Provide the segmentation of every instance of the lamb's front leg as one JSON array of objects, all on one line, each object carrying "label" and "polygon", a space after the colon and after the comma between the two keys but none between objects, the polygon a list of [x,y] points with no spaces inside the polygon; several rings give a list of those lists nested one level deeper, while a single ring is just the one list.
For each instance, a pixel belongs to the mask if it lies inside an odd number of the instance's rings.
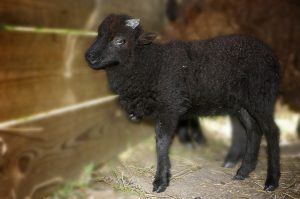
[{"label": "lamb's front leg", "polygon": [[171,177],[170,170],[171,165],[170,162],[168,154],[172,139],[172,135],[175,130],[177,123],[178,120],[170,117],[168,117],[168,118],[157,121],[155,129],[156,133],[156,139],[157,161],[157,168],[155,178],[153,184],[153,192],[157,192],[157,193],[165,191],[165,190],[169,184],[170,178]]}]

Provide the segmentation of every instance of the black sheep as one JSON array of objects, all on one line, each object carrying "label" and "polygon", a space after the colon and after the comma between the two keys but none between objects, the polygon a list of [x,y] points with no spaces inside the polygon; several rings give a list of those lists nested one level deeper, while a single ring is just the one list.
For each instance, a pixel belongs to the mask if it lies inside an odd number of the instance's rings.
[{"label": "black sheep", "polygon": [[156,123],[155,129],[156,135],[157,163],[157,169],[153,185],[153,192],[163,192],[169,184],[171,164],[168,155],[173,133],[180,119],[200,116],[223,115],[227,114],[238,119],[246,129],[247,135],[247,146],[245,155],[234,179],[241,180],[248,176],[250,172],[255,169],[262,135],[266,136],[267,143],[268,161],[267,177],[264,190],[272,191],[278,186],[280,175],[279,140],[279,131],[274,121],[273,115],[276,98],[278,91],[280,75],[280,66],[272,50],[259,40],[248,36],[234,35],[223,36],[201,41],[187,42],[175,41],[164,44],[152,43],[157,34],[144,31],[138,20],[126,15],[118,15],[112,14],[105,18],[99,28],[97,40],[86,53],[86,58],[93,69],[105,69],[111,89],[119,95],[121,105],[138,118],[142,118],[146,116],[153,118]]}]

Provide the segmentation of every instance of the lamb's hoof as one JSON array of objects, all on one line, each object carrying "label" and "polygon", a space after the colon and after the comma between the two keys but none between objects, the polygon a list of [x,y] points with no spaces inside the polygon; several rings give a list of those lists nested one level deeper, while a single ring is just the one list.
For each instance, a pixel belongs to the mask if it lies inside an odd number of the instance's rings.
[{"label": "lamb's hoof", "polygon": [[237,174],[233,177],[233,180],[244,180],[246,178],[244,176]]},{"label": "lamb's hoof", "polygon": [[265,185],[264,190],[267,191],[274,191],[277,187],[278,186],[272,185]]},{"label": "lamb's hoof", "polygon": [[153,192],[160,193],[165,191],[168,185],[166,184],[153,183]]},{"label": "lamb's hoof", "polygon": [[234,168],[236,164],[235,162],[228,161],[222,164],[224,165],[221,165],[225,168]]},{"label": "lamb's hoof", "polygon": [[153,183],[153,192],[160,193],[160,192],[164,192],[168,186],[168,179],[164,180],[162,179],[156,178]]},{"label": "lamb's hoof", "polygon": [[[267,181],[266,179],[264,190],[267,191],[273,191],[278,187],[278,183],[279,179],[267,178]],[[279,175],[280,177],[280,174]]]}]

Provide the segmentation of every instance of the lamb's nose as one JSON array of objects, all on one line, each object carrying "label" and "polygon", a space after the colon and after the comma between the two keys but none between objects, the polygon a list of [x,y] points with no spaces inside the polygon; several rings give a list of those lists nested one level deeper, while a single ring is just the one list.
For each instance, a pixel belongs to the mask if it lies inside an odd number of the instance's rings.
[{"label": "lamb's nose", "polygon": [[86,53],[86,55],[85,56],[87,61],[92,64],[96,63],[97,60],[95,56],[91,53]]}]

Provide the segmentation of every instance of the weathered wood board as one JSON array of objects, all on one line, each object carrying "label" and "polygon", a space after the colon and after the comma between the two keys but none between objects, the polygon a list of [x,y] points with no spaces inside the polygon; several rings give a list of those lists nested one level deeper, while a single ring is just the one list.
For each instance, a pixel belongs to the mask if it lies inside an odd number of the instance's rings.
[{"label": "weathered wood board", "polygon": [[84,59],[85,51],[94,38],[90,38],[75,36],[62,36],[43,34],[0,32],[0,52],[1,56],[0,63],[1,68],[0,71],[0,108],[1,112],[0,117],[0,121],[6,120],[29,115],[49,110],[55,108],[77,103],[109,94],[105,73],[102,71],[97,72],[90,69]]},{"label": "weathered wood board", "polygon": [[96,30],[102,18],[111,13],[126,13],[140,18],[147,29],[156,30],[156,31],[162,28],[165,14],[165,0],[118,0],[54,0],[49,1],[45,0],[33,1],[35,0],[1,0],[0,7],[0,22],[18,25],[37,26],[68,28],[91,30]]}]

